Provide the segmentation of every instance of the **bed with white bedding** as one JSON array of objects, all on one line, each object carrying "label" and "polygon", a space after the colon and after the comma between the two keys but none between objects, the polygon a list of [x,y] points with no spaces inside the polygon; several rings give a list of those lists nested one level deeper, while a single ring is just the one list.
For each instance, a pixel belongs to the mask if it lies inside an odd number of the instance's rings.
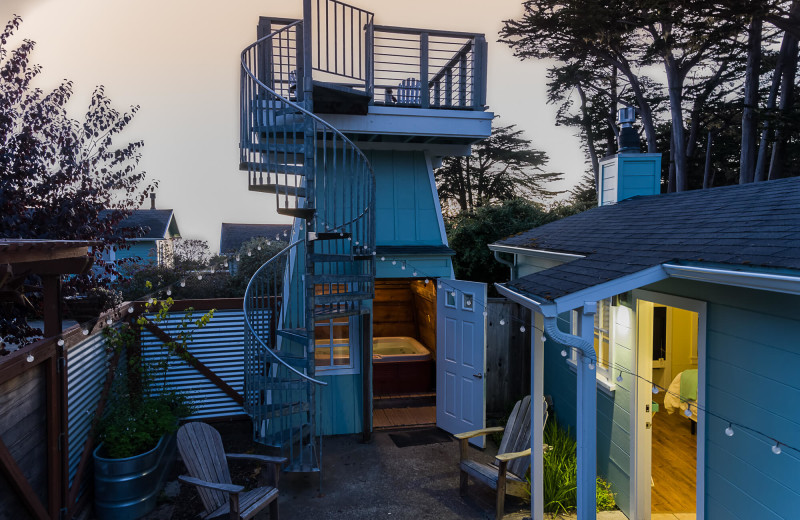
[{"label": "bed with white bedding", "polygon": [[677,374],[669,386],[665,395],[664,402],[664,408],[669,413],[680,412],[685,415],[688,408],[692,412],[688,417],[691,421],[692,433],[695,433],[697,417],[697,369],[689,369]]}]

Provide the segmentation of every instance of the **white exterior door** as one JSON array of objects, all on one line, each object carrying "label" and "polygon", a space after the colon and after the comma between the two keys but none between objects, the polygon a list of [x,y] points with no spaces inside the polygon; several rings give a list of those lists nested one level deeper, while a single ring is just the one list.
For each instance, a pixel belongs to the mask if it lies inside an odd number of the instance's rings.
[{"label": "white exterior door", "polygon": [[[486,284],[456,280],[442,280],[437,295],[436,411],[437,426],[450,433],[456,434],[485,427],[485,379],[486,319],[483,314],[487,300]],[[481,448],[484,443],[484,437],[478,437],[470,441]]]}]

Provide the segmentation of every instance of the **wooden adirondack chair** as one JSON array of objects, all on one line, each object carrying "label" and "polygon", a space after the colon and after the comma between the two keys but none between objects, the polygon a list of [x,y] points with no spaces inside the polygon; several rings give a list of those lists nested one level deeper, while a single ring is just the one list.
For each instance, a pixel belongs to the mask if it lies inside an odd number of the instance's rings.
[{"label": "wooden adirondack chair", "polygon": [[[253,517],[268,505],[270,506],[270,520],[278,520],[278,491],[277,486],[280,467],[288,459],[252,454],[225,454],[220,435],[213,427],[201,422],[191,422],[184,425],[178,430],[177,437],[178,449],[190,475],[178,477],[180,481],[197,486],[205,508],[205,518],[214,518],[227,516],[232,520],[246,520]],[[271,464],[273,485],[261,487],[245,492],[243,486],[232,484],[227,460],[252,460]]]},{"label": "wooden adirondack chair", "polygon": [[[496,506],[496,519],[501,520],[504,514],[505,494],[526,498],[528,494],[524,477],[530,465],[530,429],[531,397],[527,396],[516,403],[505,427],[493,427],[454,435],[460,442],[460,491],[462,496],[466,495],[468,487],[468,479],[470,475],[475,479],[497,491]],[[469,459],[468,439],[493,432],[504,432],[497,456],[494,464],[486,464]],[[545,401],[544,412],[544,423],[547,419],[547,404]]]}]

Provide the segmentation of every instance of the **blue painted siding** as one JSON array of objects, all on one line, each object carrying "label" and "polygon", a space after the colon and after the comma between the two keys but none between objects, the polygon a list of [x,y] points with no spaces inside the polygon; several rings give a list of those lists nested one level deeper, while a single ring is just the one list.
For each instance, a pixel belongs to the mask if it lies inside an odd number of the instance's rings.
[{"label": "blue painted siding", "polygon": [[328,383],[326,387],[318,387],[319,406],[322,412],[318,416],[322,435],[333,435],[358,433],[362,431],[362,374],[353,375],[319,376],[319,379]]},{"label": "blue painted siding", "polygon": [[378,245],[434,245],[443,243],[439,225],[439,217],[434,197],[438,197],[431,187],[429,164],[422,151],[367,151],[367,156],[374,168],[376,180],[376,206],[377,216],[376,236]]},{"label": "blue painted siding", "polygon": [[[598,389],[597,396],[597,473],[610,483],[615,494],[618,507],[630,517],[630,427],[631,387],[635,381],[629,377],[620,382],[615,380],[618,370],[610,374],[617,388],[611,393]],[[561,355],[562,346],[549,338],[545,345],[545,369],[544,392],[552,396],[553,404],[559,424],[563,427],[569,427],[574,434],[576,427],[576,388],[577,382],[575,372]],[[616,363],[632,371],[633,355],[633,330],[617,326],[614,338],[614,358]],[[559,328],[565,332],[570,332],[568,313],[559,317]],[[615,316],[619,317],[619,311]]]},{"label": "blue painted siding", "polygon": [[[800,408],[794,405],[800,400],[800,314],[800,297],[679,280],[669,280],[647,287],[651,290],[708,301],[706,387],[706,408],[712,413],[765,432],[772,437],[796,444],[800,434]],[[707,519],[795,519],[800,508],[800,454],[786,448],[778,457],[770,451],[771,441],[736,426],[734,437],[723,434],[728,422],[707,414],[706,430],[705,493]]]},{"label": "blue painted siding", "polygon": [[157,263],[156,245],[156,241],[132,241],[128,243],[132,246],[126,250],[120,250],[116,251],[116,257],[118,260],[123,258],[140,257],[140,263]]}]

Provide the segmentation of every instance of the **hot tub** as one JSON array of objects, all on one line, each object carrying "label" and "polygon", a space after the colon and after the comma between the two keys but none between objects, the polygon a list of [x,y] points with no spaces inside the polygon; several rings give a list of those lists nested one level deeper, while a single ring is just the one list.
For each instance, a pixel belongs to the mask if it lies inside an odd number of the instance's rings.
[{"label": "hot tub", "polygon": [[427,392],[433,390],[433,377],[434,365],[431,353],[427,348],[414,338],[408,337],[374,337],[373,342],[373,393],[379,395]]},{"label": "hot tub", "polygon": [[373,340],[373,363],[387,363],[403,361],[425,361],[431,359],[431,353],[427,348],[414,338],[408,337],[375,337]]}]

